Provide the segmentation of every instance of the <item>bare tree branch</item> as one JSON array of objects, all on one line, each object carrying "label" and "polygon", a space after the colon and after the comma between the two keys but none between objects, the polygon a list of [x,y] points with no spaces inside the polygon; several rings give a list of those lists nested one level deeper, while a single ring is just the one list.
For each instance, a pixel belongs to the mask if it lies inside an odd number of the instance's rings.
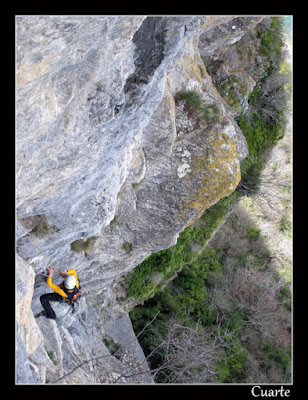
[{"label": "bare tree branch", "polygon": [[184,321],[177,316],[173,316],[167,321],[162,323],[159,328],[153,328],[152,333],[153,344],[157,344],[156,348],[152,351],[151,356],[156,356],[161,361],[157,367],[151,370],[152,375],[154,379],[170,383],[174,383],[178,382],[185,383],[202,383],[211,382],[216,374],[215,367],[215,361],[224,357],[223,349],[227,347],[231,349],[234,343],[232,334],[226,330],[220,330],[219,326],[216,330],[208,330],[204,327],[188,319]]}]

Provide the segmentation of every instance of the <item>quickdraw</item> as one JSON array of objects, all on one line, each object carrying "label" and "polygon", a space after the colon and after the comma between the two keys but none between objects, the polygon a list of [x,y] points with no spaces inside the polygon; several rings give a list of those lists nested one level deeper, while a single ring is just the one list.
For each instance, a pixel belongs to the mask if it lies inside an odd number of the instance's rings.
[{"label": "quickdraw", "polygon": [[81,290],[78,290],[80,291],[73,296],[73,297],[70,301],[71,304],[80,300],[81,292]]}]

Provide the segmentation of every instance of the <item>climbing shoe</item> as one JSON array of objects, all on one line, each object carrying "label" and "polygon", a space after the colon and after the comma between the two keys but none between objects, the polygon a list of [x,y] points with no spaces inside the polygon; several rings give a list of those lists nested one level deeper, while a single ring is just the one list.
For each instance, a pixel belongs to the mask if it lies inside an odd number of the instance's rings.
[{"label": "climbing shoe", "polygon": [[43,316],[47,319],[55,319],[57,318],[48,317],[45,311],[41,311],[41,312],[37,314],[33,317],[38,318],[42,316]]},{"label": "climbing shoe", "polygon": [[35,315],[35,316],[33,317],[38,318],[42,316],[46,315],[46,312],[45,311],[41,311],[41,312]]}]

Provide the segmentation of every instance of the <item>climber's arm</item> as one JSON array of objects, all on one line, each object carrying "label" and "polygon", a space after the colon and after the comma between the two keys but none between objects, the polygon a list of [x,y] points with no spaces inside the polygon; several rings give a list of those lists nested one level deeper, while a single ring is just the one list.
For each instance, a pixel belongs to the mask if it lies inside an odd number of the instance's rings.
[{"label": "climber's arm", "polygon": [[58,294],[65,298],[67,298],[67,296],[65,292],[58,286],[53,283],[52,280],[53,270],[50,266],[48,269],[47,285]]},{"label": "climber's arm", "polygon": [[52,281],[52,277],[48,277],[47,280],[47,285],[58,294],[65,298],[67,298],[67,295],[66,294],[59,286],[55,285]]}]

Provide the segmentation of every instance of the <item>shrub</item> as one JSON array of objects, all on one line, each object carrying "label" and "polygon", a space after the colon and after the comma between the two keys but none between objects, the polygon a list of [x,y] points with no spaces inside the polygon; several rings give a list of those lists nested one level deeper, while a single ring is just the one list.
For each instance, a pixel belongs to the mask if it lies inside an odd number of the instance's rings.
[{"label": "shrub", "polygon": [[176,94],[175,99],[177,101],[181,100],[185,100],[188,111],[194,111],[198,113],[199,118],[205,119],[208,123],[215,119],[219,116],[219,108],[216,103],[204,106],[201,96],[198,92],[194,91],[181,91]]},{"label": "shrub", "polygon": [[130,253],[132,250],[132,244],[127,242],[125,242],[122,246],[124,250],[128,253]]},{"label": "shrub", "polygon": [[54,352],[52,351],[51,351],[47,352],[47,353],[50,359],[56,367],[57,364],[57,361],[56,361]]},{"label": "shrub", "polygon": [[264,165],[260,155],[264,150],[275,145],[284,136],[285,116],[289,106],[288,100],[290,93],[290,71],[284,66],[282,57],[283,39],[283,34],[282,27],[283,21],[281,17],[271,17],[271,23],[269,29],[263,29],[260,23],[258,36],[261,40],[260,53],[267,68],[265,73],[258,85],[256,85],[248,98],[249,107],[245,115],[242,115],[236,119],[239,126],[247,141],[249,154],[242,164],[241,169],[243,180],[249,178],[251,173],[255,175],[261,171]]},{"label": "shrub", "polygon": [[217,372],[218,372],[216,380],[221,383],[234,382],[238,382],[242,375],[243,371],[248,363],[248,357],[247,353],[241,344],[239,340],[233,339],[233,343],[228,348],[224,349],[224,355],[216,363]]},{"label": "shrub", "polygon": [[253,227],[251,227],[246,230],[246,235],[247,233],[248,237],[254,240],[258,239],[260,235],[261,231],[260,229]]},{"label": "shrub", "polygon": [[269,64],[268,73],[271,74],[276,67],[277,61],[281,60],[282,50],[284,45],[283,32],[283,17],[271,17],[271,21],[269,29],[263,30],[265,31],[260,30],[258,35],[261,41],[260,53],[264,56],[266,60]]},{"label": "shrub", "polygon": [[34,217],[33,216],[33,221],[35,224],[35,225],[32,230],[32,233],[37,237],[44,237],[48,236],[52,234],[52,230],[45,215],[38,215]]},{"label": "shrub", "polygon": [[112,356],[113,355],[119,350],[119,344],[115,342],[111,337],[111,339],[105,338],[102,339],[102,340],[110,352]]},{"label": "shrub", "polygon": [[110,225],[110,227],[112,227],[118,224],[119,218],[120,220],[121,213],[118,213],[120,214],[113,216],[115,217],[111,220]]},{"label": "shrub", "polygon": [[200,110],[202,103],[202,99],[200,95],[200,94],[195,91],[181,91],[176,94],[175,99],[176,101],[181,100],[186,100],[186,105],[191,109]]},{"label": "shrub", "polygon": [[268,343],[265,346],[264,351],[265,349],[269,361],[273,361],[277,366],[285,372],[286,372],[289,367],[291,363],[291,359],[289,354],[282,348],[279,346],[273,346],[272,344]]},{"label": "shrub", "polygon": [[279,223],[279,227],[282,232],[287,236],[291,238],[292,236],[292,225],[290,221],[288,219],[286,215],[283,215],[280,219]]},{"label": "shrub", "polygon": [[234,75],[231,75],[217,86],[217,89],[220,94],[225,100],[231,108],[234,111],[239,113],[244,111],[245,100],[248,94],[248,86],[247,82],[243,79],[241,79]]},{"label": "shrub", "polygon": [[205,77],[205,71],[203,66],[202,65],[198,65],[202,79],[203,78]]},{"label": "shrub", "polygon": [[92,237],[91,237],[86,240],[83,239],[77,240],[71,243],[71,250],[72,250],[79,253],[83,251],[85,252],[87,251],[91,251],[95,242],[98,238],[99,237],[94,236]]},{"label": "shrub", "polygon": [[39,224],[31,231],[36,235],[34,236],[40,237],[44,237],[49,236],[52,232],[48,224],[43,222]]},{"label": "shrub", "polygon": [[51,235],[56,228],[56,227],[50,225],[45,214],[40,214],[38,215],[33,215],[28,217],[22,218],[22,221],[25,226],[27,230],[34,234],[37,237],[43,237]]},{"label": "shrub", "polygon": [[217,105],[215,104],[213,104],[202,108],[203,114],[203,118],[208,122],[209,122],[215,119],[219,114],[219,109]]}]

